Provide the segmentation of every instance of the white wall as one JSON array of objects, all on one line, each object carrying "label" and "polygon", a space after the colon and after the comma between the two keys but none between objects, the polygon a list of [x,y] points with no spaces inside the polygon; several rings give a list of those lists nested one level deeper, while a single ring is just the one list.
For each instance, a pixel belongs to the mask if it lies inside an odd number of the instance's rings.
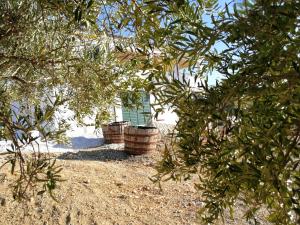
[{"label": "white wall", "polygon": [[[198,84],[200,81],[199,79],[195,80],[195,78],[188,73],[184,73],[184,69],[174,66],[174,70],[165,76],[169,76],[171,82],[172,76],[176,79],[182,82],[184,80],[189,83],[190,87],[193,88],[197,88]],[[177,114],[173,111],[172,106],[166,106],[164,110],[164,112],[158,114],[158,115],[157,119],[153,119],[153,121],[166,124],[175,125],[177,122],[178,118]],[[121,105],[120,107],[116,107],[117,121],[122,121],[123,119]],[[153,95],[150,95],[150,103],[155,105],[155,99]],[[151,109],[152,117],[155,113],[155,108],[159,108],[154,106],[154,110],[152,107]],[[142,72],[140,75],[142,78]],[[184,78],[183,79],[183,74],[184,74]]]},{"label": "white wall", "polygon": [[115,112],[115,117],[116,121],[123,121],[122,108],[121,106],[116,106],[114,110]]},{"label": "white wall", "polygon": [[[171,80],[173,75],[175,76],[173,77],[181,82],[184,80],[188,83],[191,88],[197,88],[198,84],[200,81],[200,79],[196,79],[191,75],[187,72],[188,73],[184,73],[184,69],[174,66],[174,70],[168,75],[166,76],[170,76],[170,80]],[[162,123],[168,124],[175,125],[178,119],[177,113],[173,112],[172,106],[166,106],[164,112],[159,114],[158,115],[157,122]],[[151,104],[155,104],[155,100],[154,96],[150,96],[150,102]],[[184,79],[183,77],[184,75]]]},{"label": "white wall", "polygon": [[[172,109],[167,106],[166,106],[164,111],[163,113],[159,113],[157,119],[155,119],[153,120],[159,123],[162,123],[175,125],[178,119],[178,118],[177,114],[172,111]],[[153,95],[150,95],[150,102],[151,104],[155,104],[155,99]],[[155,106],[153,111],[153,107],[151,110],[152,114],[156,113],[154,112],[153,112],[157,107]]]}]

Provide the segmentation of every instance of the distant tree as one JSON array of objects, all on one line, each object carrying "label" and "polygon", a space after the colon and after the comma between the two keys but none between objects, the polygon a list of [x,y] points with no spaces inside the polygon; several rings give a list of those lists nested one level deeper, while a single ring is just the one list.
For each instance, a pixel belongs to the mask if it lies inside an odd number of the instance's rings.
[{"label": "distant tree", "polygon": [[[237,200],[242,200],[249,208],[245,218],[255,220],[255,213],[263,206],[269,210],[268,220],[276,224],[293,224],[300,223],[300,156],[299,141],[300,133],[300,0],[273,0],[241,1],[220,7],[216,1],[175,1],[161,0],[159,1],[118,1],[120,9],[126,9],[126,15],[117,10],[119,26],[135,34],[136,43],[145,59],[144,68],[153,84],[150,88],[162,105],[170,104],[179,117],[171,145],[166,146],[163,159],[157,167],[158,171],[156,178],[160,181],[170,179],[180,180],[187,179],[193,174],[199,175],[199,181],[196,185],[205,204],[199,213],[205,223],[211,223],[224,213],[225,209],[232,209]],[[166,76],[166,67],[186,59],[190,66],[185,72],[203,80],[197,89],[190,87],[187,82],[181,82]],[[206,81],[207,74],[218,71],[223,79],[210,87]],[[155,62],[155,52],[160,54],[160,63]]]},{"label": "distant tree", "polygon": [[134,86],[138,88],[142,86],[144,82],[135,75],[134,70],[124,66],[120,62],[120,57],[115,54],[115,44],[121,40],[123,44],[131,39],[120,40],[112,36],[108,22],[110,18],[106,11],[104,1],[98,1],[22,0],[2,0],[0,4],[0,106],[0,139],[12,141],[11,147],[7,149],[8,158],[7,163],[11,164],[11,172],[18,175],[13,187],[13,194],[16,199],[22,199],[28,197],[29,190],[40,191],[39,194],[49,191],[51,195],[56,186],[61,179],[59,173],[61,169],[49,155],[40,153],[38,149],[34,149],[34,155],[23,155],[23,148],[35,142],[37,137],[31,134],[35,130],[39,131],[44,139],[64,140],[64,132],[67,128],[67,123],[57,114],[62,107],[66,107],[74,111],[79,123],[85,115],[96,114],[105,114],[110,106],[115,104],[116,97],[125,90]]}]

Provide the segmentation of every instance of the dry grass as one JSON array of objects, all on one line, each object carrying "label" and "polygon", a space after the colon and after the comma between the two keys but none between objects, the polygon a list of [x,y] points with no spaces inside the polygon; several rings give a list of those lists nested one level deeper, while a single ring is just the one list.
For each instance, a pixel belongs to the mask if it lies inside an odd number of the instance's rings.
[{"label": "dry grass", "polygon": [[[177,183],[170,181],[163,184],[163,192],[148,179],[155,174],[154,165],[159,156],[158,151],[147,156],[130,157],[121,151],[104,148],[99,148],[86,151],[82,151],[78,153],[72,153],[60,155],[58,161],[64,168],[62,175],[68,180],[63,182],[56,192],[59,203],[54,202],[49,196],[38,197],[34,199],[26,206],[13,201],[10,192],[8,185],[12,178],[7,167],[1,170],[2,176],[6,175],[6,179],[0,180],[0,225],[19,225],[73,224],[85,224],[90,225],[94,224],[103,225],[107,224],[132,225],[148,224],[151,225],[159,224],[166,225],[178,224],[182,225],[186,224],[189,225],[196,224],[196,211],[202,205],[199,196],[193,188],[193,182]],[[226,219],[225,224],[245,224],[241,218],[241,214],[239,211],[235,220]],[[238,206],[240,211],[244,206]]]}]

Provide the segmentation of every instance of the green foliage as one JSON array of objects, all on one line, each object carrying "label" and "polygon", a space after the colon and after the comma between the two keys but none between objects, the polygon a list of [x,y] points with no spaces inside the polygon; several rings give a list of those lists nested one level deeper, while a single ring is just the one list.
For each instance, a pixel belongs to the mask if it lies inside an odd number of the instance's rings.
[{"label": "green foliage", "polygon": [[[35,182],[45,182],[45,189],[51,194],[56,185],[57,177],[57,169],[50,161],[49,157],[41,157],[39,149],[35,149],[37,156],[28,157],[23,154],[23,149],[37,140],[31,136],[32,131],[38,131],[45,140],[54,139],[59,142],[66,141],[64,133],[68,126],[67,122],[59,116],[59,111],[64,108],[74,111],[76,119],[81,123],[83,116],[109,112],[109,108],[116,103],[116,97],[130,86],[143,82],[135,75],[133,67],[127,66],[119,60],[118,55],[114,48],[119,40],[112,38],[110,32],[107,28],[107,15],[103,15],[101,9],[107,6],[104,1],[85,1],[11,0],[0,1],[0,94],[0,138],[12,142],[12,148],[7,150],[10,154],[9,162],[12,162],[13,172],[18,171],[19,177],[16,182],[14,193],[18,199],[24,197],[29,187],[35,188]],[[56,128],[54,123],[59,124]],[[44,174],[43,178],[39,177]]]},{"label": "green foliage", "polygon": [[[289,1],[267,0],[249,1],[228,5],[219,6],[216,1],[127,1],[119,6],[126,8],[128,13],[123,16],[119,13],[120,23],[136,34],[136,46],[142,46],[139,51],[143,58],[143,69],[148,72],[152,90],[161,105],[172,105],[179,118],[171,145],[166,148],[163,159],[158,166],[157,180],[174,179],[178,180],[187,179],[193,174],[199,175],[199,182],[196,186],[200,193],[205,204],[201,211],[201,216],[204,222],[211,223],[221,216],[225,209],[231,209],[236,201],[244,201],[249,208],[245,218],[255,220],[255,212],[262,207],[268,208],[270,221],[276,224],[294,224],[300,222],[299,144],[300,92],[300,52],[299,48],[300,40],[300,4],[298,0]],[[180,63],[188,60],[189,67],[187,71],[197,81],[202,80],[197,87],[190,87],[188,82],[182,82],[166,76],[166,72],[174,62]],[[210,87],[204,80],[208,73],[217,71],[222,75],[223,80]],[[155,52],[159,52],[161,59],[155,61]]]},{"label": "green foliage", "polygon": [[[38,160],[23,166],[22,146],[32,142],[29,132],[37,128],[41,132],[45,121],[51,121],[56,106],[49,101],[43,101],[49,107],[41,108],[41,96],[51,99],[61,96],[60,102],[75,111],[79,120],[85,115],[96,112],[106,117],[105,107],[115,104],[116,95],[131,101],[138,98],[138,93],[123,95],[125,90],[138,90],[142,88],[155,95],[160,106],[171,105],[179,118],[171,144],[166,147],[163,159],[158,166],[157,180],[172,179],[189,179],[192,173],[199,175],[199,181],[196,185],[205,204],[201,211],[203,222],[211,223],[221,216],[226,208],[231,209],[236,201],[244,201],[249,208],[245,219],[255,219],[255,214],[260,207],[268,207],[270,221],[277,224],[299,224],[300,213],[299,194],[300,187],[299,156],[300,81],[299,22],[300,0],[270,0],[244,1],[234,4],[219,6],[217,0],[177,1],[77,1],[73,2],[53,1],[6,0],[1,2],[0,31],[1,138],[13,140],[13,169],[18,161],[20,170],[28,167],[21,180],[31,184],[30,176],[37,180],[42,180],[45,190],[51,191],[59,180],[57,168],[46,165],[37,171],[30,169],[34,165],[40,165]],[[189,64],[182,82],[169,75],[175,64]],[[223,76],[223,80],[210,87],[205,80],[208,74],[217,71]],[[17,122],[10,119],[13,112],[12,107],[15,101],[23,102],[26,107],[16,110]],[[184,77],[187,73],[199,82],[197,87],[191,87]],[[136,75],[140,69],[148,78],[149,83]],[[24,186],[17,185],[16,193],[23,193]],[[135,38],[119,38],[124,34]],[[38,178],[40,173],[45,174],[43,178]],[[20,136],[16,134],[18,130],[22,131]]]},{"label": "green foliage", "polygon": [[[29,199],[31,191],[36,191],[40,183],[43,188],[42,192],[49,191],[50,195],[53,196],[52,192],[56,183],[61,181],[59,173],[62,169],[60,167],[55,165],[55,161],[52,160],[50,156],[41,154],[38,149],[33,148],[33,144],[39,136],[32,136],[33,131],[38,130],[44,138],[49,138],[49,136],[53,136],[60,132],[61,130],[49,132],[47,128],[50,122],[52,121],[55,111],[63,102],[58,98],[44,110],[37,106],[30,113],[25,109],[20,107],[18,113],[11,108],[5,108],[5,99],[1,99],[1,104],[2,106],[0,114],[0,120],[2,121],[1,128],[1,138],[11,141],[11,148],[7,148],[7,153],[1,153],[3,154],[7,154],[6,161],[1,167],[1,168],[6,164],[11,164],[11,173],[15,175],[15,181],[12,185],[13,198],[17,200]],[[22,152],[23,148],[30,145],[33,149],[33,153],[25,155]],[[53,184],[50,187],[49,184]]]}]

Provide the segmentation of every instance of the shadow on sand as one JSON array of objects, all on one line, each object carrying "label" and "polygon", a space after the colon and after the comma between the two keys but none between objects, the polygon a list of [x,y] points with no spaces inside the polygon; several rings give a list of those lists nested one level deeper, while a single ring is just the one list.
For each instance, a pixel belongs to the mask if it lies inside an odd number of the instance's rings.
[{"label": "shadow on sand", "polygon": [[98,147],[104,144],[104,138],[88,138],[80,136],[78,137],[74,137],[70,138],[70,143],[69,145],[59,144],[54,145],[53,148],[71,149],[82,149]]},{"label": "shadow on sand", "polygon": [[103,161],[119,161],[126,160],[131,157],[127,153],[120,149],[118,150],[114,149],[110,149],[107,145],[105,149],[102,147],[96,150],[86,150],[75,152],[69,152],[61,154],[58,158],[58,159],[67,160],[84,160]]}]

